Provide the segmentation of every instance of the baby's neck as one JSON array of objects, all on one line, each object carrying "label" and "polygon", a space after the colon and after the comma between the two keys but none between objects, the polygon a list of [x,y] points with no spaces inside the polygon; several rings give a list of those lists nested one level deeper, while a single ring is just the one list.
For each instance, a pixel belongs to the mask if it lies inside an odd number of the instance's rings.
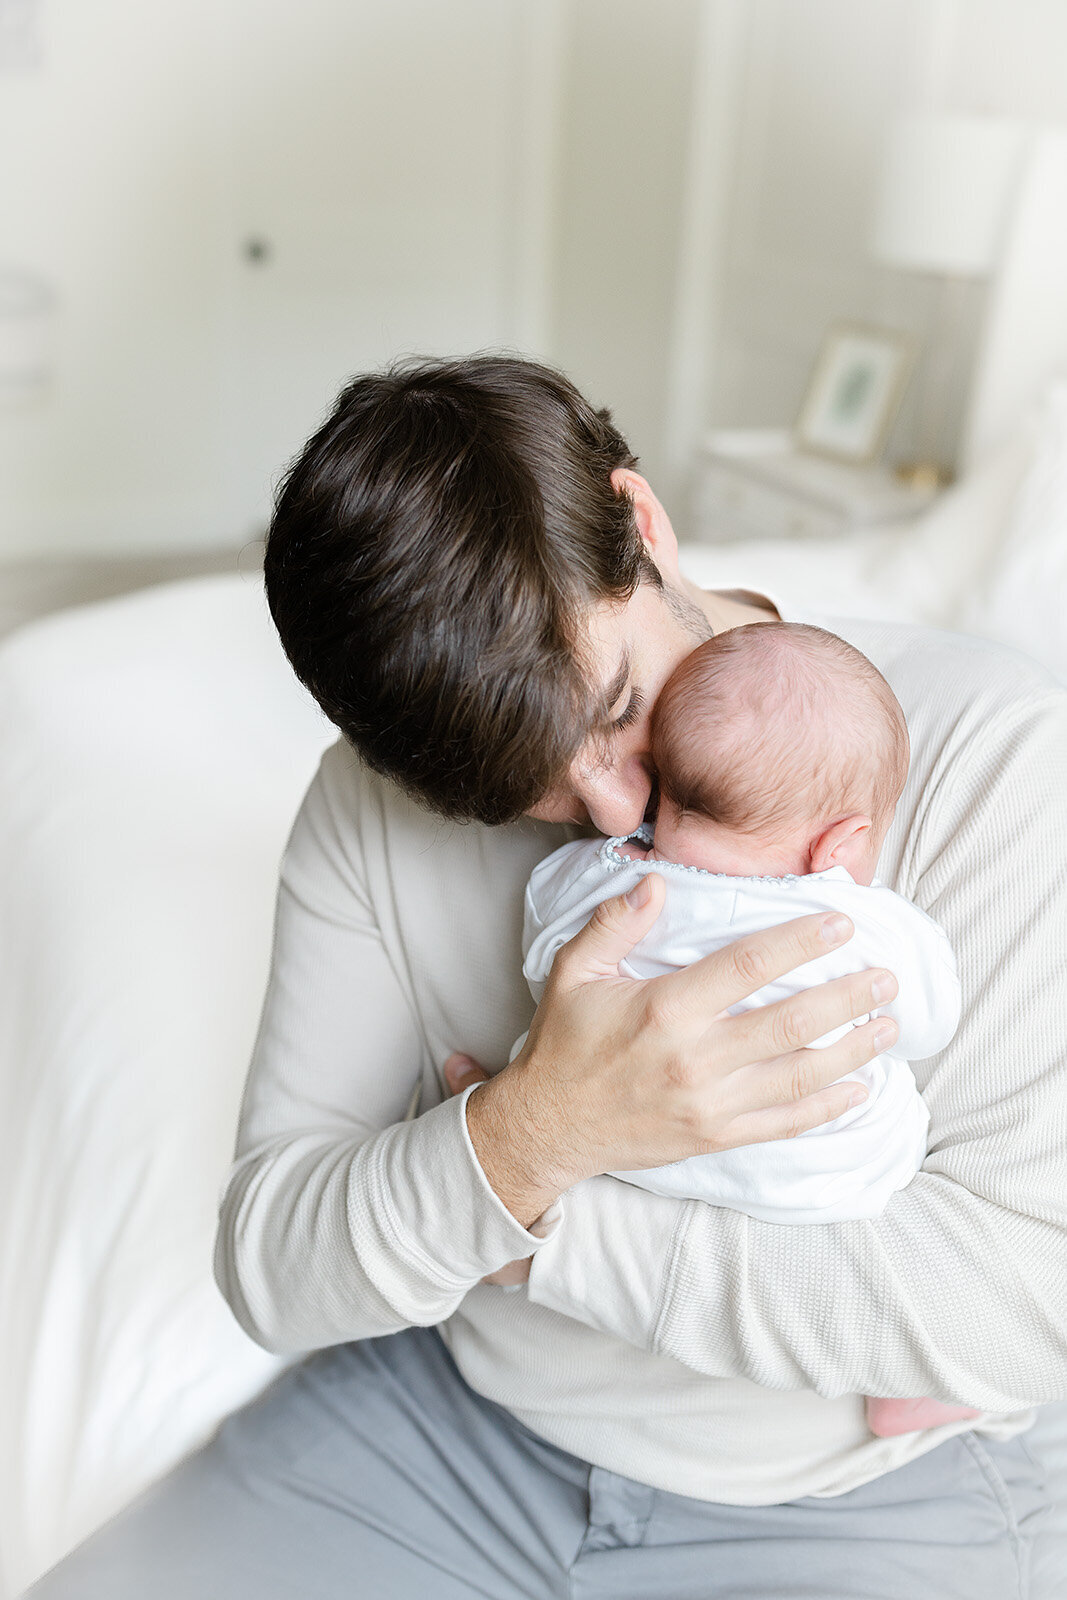
[{"label": "baby's neck", "polygon": [[729,841],[717,840],[705,847],[698,841],[687,841],[689,848],[665,850],[658,848],[654,840],[647,857],[650,861],[658,860],[735,877],[778,877],[807,875],[811,870],[810,861],[804,853],[788,846],[754,852],[745,848],[746,841],[738,841],[736,847]]}]

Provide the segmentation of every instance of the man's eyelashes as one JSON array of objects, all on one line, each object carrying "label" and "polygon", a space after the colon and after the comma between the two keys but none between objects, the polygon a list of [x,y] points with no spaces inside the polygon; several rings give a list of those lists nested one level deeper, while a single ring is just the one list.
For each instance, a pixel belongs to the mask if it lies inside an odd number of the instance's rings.
[{"label": "man's eyelashes", "polygon": [[636,722],[644,708],[644,697],[640,689],[634,688],[631,692],[631,697],[625,709],[610,725],[612,733],[619,732],[631,726]]}]

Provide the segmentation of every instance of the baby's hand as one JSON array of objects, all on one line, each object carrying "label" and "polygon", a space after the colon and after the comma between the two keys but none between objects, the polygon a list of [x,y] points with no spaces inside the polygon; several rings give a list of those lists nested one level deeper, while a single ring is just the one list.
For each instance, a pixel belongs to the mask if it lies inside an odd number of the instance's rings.
[{"label": "baby's hand", "polygon": [[529,1278],[531,1257],[510,1262],[500,1269],[482,1279],[483,1284],[500,1286],[504,1288],[514,1288],[526,1284]]}]

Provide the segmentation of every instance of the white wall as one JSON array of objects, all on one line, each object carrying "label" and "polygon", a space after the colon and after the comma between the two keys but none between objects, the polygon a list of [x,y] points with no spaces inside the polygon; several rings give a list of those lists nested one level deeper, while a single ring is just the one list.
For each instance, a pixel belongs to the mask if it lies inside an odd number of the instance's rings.
[{"label": "white wall", "polygon": [[[0,170],[0,263],[32,268],[57,286],[60,298],[55,385],[41,400],[0,411],[0,553],[234,543],[262,528],[272,482],[348,374],[402,353],[513,345],[561,363],[599,403],[611,404],[657,484],[665,477],[672,331],[699,0],[336,0],[267,7],[248,0],[49,0],[43,71],[0,79],[0,146],[21,156]],[[270,254],[256,266],[243,252],[248,240],[265,240]]]},{"label": "white wall", "polygon": [[1006,113],[1039,122],[1067,122],[1067,5],[1058,0],[761,0],[748,0],[733,187],[718,265],[722,285],[715,345],[708,350],[710,422],[731,425],[789,424],[794,419],[825,329],[838,318],[859,319],[911,333],[923,351],[938,350],[950,399],[945,418],[923,410],[931,392],[921,363],[889,448],[894,458],[944,451],[951,456],[957,443],[984,288],[962,283],[951,294],[931,278],[880,267],[867,252],[867,235],[881,133],[894,111],[914,106],[982,113]]},{"label": "white wall", "polygon": [[597,404],[609,405],[655,485],[671,476],[665,422],[670,404],[672,322],[683,214],[686,154],[692,105],[693,66],[700,11],[699,0],[573,0],[567,9],[560,124],[550,353]]},{"label": "white wall", "polygon": [[[1067,122],[1067,4],[1062,0],[602,0],[208,0],[38,0],[45,62],[38,72],[0,75],[0,264],[34,269],[58,288],[57,367],[52,391],[15,409],[0,402],[0,552],[235,544],[262,526],[272,477],[301,442],[345,375],[401,351],[509,344],[558,360],[598,402],[611,405],[684,530],[684,465],[704,425],[791,422],[826,326],[846,316],[910,330],[926,346],[946,310],[934,283],[876,266],[865,245],[880,130],[895,108],[917,103]],[[960,353],[944,434],[949,447],[958,428],[981,290],[959,295],[948,350]],[[923,452],[934,420],[922,414],[918,381],[891,445],[896,456]],[[272,254],[257,267],[242,253],[249,237],[264,237]]]},{"label": "white wall", "polygon": [[[272,477],[300,445],[346,376],[412,350],[441,352],[536,340],[545,334],[544,250],[552,201],[539,155],[551,99],[553,3],[525,0],[312,0],[266,8],[254,0],[48,0],[41,71],[0,78],[0,149],[18,156],[0,165],[0,263],[31,269],[56,287],[58,299],[55,381],[44,395],[0,410],[0,552],[235,544],[261,529]],[[243,248],[252,236],[267,241],[267,255],[256,265]]]},{"label": "white wall", "polygon": [[224,468],[220,410],[223,339],[223,194],[218,156],[219,87],[205,33],[210,33],[211,0],[90,0],[52,0],[43,17],[45,65],[39,73],[0,78],[0,262],[32,269],[55,287],[59,298],[56,378],[51,391],[23,406],[0,412],[0,549],[118,541],[143,527],[146,542],[170,543],[190,536],[209,542],[223,531],[216,512],[216,488]]}]

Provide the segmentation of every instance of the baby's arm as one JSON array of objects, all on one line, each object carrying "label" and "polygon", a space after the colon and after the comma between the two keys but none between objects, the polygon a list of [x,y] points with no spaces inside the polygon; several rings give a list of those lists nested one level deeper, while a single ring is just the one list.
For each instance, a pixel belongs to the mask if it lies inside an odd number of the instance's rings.
[{"label": "baby's arm", "polygon": [[954,1036],[960,1023],[962,997],[955,956],[942,926],[885,885],[875,884],[866,890],[857,914],[850,903],[848,910],[856,925],[855,952],[860,963],[888,967],[898,979],[898,996],[882,1009],[898,1023],[900,1032],[892,1054],[910,1061],[924,1060],[945,1048]]}]

